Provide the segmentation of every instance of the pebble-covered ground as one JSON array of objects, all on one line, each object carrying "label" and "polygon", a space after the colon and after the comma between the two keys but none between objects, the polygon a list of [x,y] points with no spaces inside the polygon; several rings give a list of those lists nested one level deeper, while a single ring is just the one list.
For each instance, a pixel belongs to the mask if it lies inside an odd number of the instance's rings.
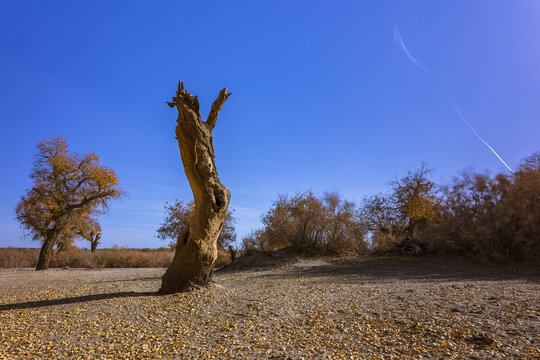
[{"label": "pebble-covered ground", "polygon": [[295,258],[278,266],[262,269],[228,268],[214,273],[214,287],[188,293],[160,296],[156,295],[164,269],[51,270],[40,272],[25,270],[0,270],[0,359],[204,359],[208,358],[271,359],[371,359],[388,358],[435,359],[452,358],[469,359],[534,358],[540,356],[540,278],[538,268],[485,267],[461,260],[423,259],[359,259],[347,261],[324,258]]}]

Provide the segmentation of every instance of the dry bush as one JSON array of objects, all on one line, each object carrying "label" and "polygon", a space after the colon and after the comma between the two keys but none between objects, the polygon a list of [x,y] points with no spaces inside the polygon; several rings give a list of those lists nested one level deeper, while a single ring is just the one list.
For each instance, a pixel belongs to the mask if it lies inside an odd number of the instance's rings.
[{"label": "dry bush", "polygon": [[418,169],[392,182],[389,193],[366,198],[360,210],[356,210],[354,204],[341,200],[337,194],[330,194],[320,197],[308,192],[290,197],[281,196],[263,218],[264,228],[254,231],[243,239],[243,249],[245,253],[257,250],[275,250],[290,246],[303,250],[330,250],[336,252],[350,251],[367,252],[368,244],[371,251],[398,254],[408,253],[418,255],[431,253],[475,256],[488,261],[505,262],[540,259],[540,152],[524,160],[515,173],[490,175],[476,173],[464,173],[447,186],[438,187],[429,177],[431,170],[424,164]]},{"label": "dry bush", "polygon": [[[509,247],[513,250],[510,254],[503,252],[503,256],[512,259],[512,257],[520,259],[540,259],[540,153],[536,153],[523,161],[519,169],[511,176],[511,185],[502,200],[496,211],[496,217],[499,240],[495,245]],[[507,241],[501,243],[502,238]]]},{"label": "dry bush", "polygon": [[[103,249],[98,249],[94,252],[84,249],[79,249],[75,247],[68,248],[68,250],[58,251],[52,256],[50,266],[54,268],[123,268],[146,267],[168,267],[172,261],[174,254],[169,248],[151,249],[137,249],[121,248],[114,246],[113,248]],[[39,254],[39,249],[33,248],[0,248],[0,268],[31,268],[36,266]],[[215,267],[221,267],[231,263],[231,255],[229,250],[218,249],[218,256]]]},{"label": "dry bush", "polygon": [[[50,267],[62,267],[77,268],[121,268],[144,267],[167,267],[171,263],[174,253],[168,249],[128,249],[122,248],[98,249],[93,254],[90,250],[82,249],[72,249],[61,251],[57,251],[55,255],[51,257]],[[0,267],[9,268],[34,267],[36,266],[39,253],[39,249],[7,248],[0,248]]]},{"label": "dry bush", "polygon": [[134,249],[124,249],[101,249],[93,253],[87,250],[79,250],[63,253],[65,254],[57,254],[53,261],[55,267],[79,267],[102,268],[120,268],[143,267],[166,267],[170,265],[174,254],[170,251],[149,251]]},{"label": "dry bush", "polygon": [[242,238],[241,248],[244,254],[250,254],[256,251],[261,250],[266,250],[267,247],[265,237],[266,235],[264,229],[260,229],[256,230],[253,230],[246,236]]},{"label": "dry bush", "polygon": [[342,200],[336,193],[328,193],[321,197],[317,196],[311,192],[307,192],[290,197],[280,196],[273,206],[265,215],[262,220],[265,227],[252,233],[243,239],[243,249],[247,252],[255,250],[275,250],[290,246],[303,250],[311,250],[339,252],[347,252],[351,251],[362,252],[367,248],[364,241],[365,228],[358,218],[354,203]]},{"label": "dry bush", "polygon": [[31,248],[0,248],[0,268],[24,268],[35,267],[39,256],[39,249]]},{"label": "dry bush", "polygon": [[512,175],[500,174],[493,176],[475,173],[464,173],[449,186],[444,187],[442,202],[430,226],[425,235],[435,252],[451,252],[476,255],[490,261],[501,262],[540,259],[540,154],[538,153],[524,160],[520,167]]},{"label": "dry bush", "polygon": [[460,174],[450,185],[442,186],[437,192],[434,184],[428,177],[430,171],[426,165],[402,178],[391,183],[391,190],[387,195],[379,194],[365,200],[362,210],[362,217],[367,224],[373,252],[403,253],[404,251],[416,254],[429,253],[465,255],[473,255],[488,261],[503,262],[540,259],[540,154],[535,154],[525,160],[514,174],[497,174],[493,176],[472,172]]}]

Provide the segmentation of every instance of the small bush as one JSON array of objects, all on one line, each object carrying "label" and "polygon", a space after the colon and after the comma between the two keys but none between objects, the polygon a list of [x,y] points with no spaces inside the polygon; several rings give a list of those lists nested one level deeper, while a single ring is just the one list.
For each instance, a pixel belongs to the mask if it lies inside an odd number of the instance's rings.
[{"label": "small bush", "polygon": [[336,193],[327,193],[320,197],[309,191],[292,197],[281,196],[263,218],[264,228],[253,232],[242,240],[244,251],[249,252],[255,250],[275,250],[291,246],[301,250],[310,250],[338,252],[364,252],[367,244],[364,242],[365,228],[357,213],[354,203],[343,200]]}]

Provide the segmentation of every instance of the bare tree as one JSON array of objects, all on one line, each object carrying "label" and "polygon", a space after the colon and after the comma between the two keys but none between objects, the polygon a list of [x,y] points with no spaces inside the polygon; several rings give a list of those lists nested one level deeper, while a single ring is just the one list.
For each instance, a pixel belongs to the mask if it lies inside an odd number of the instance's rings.
[{"label": "bare tree", "polygon": [[217,241],[226,216],[230,199],[230,191],[220,182],[215,164],[215,157],[213,145],[212,132],[216,124],[219,112],[230,94],[226,88],[222,89],[212,106],[206,122],[201,119],[198,99],[185,90],[182,82],[179,82],[178,89],[175,97],[168,103],[170,107],[176,107],[179,112],[176,129],[176,135],[185,172],[194,196],[195,208],[188,227],[184,228],[178,239],[175,255],[171,264],[162,278],[160,293],[172,293],[208,285],[217,256]]},{"label": "bare tree", "polygon": [[66,139],[62,137],[55,137],[38,143],[37,147],[38,151],[30,177],[34,180],[34,185],[21,199],[16,208],[16,216],[23,227],[27,229],[34,239],[42,241],[42,246],[37,265],[36,270],[44,270],[48,268],[51,254],[54,246],[61,240],[70,241],[73,237],[74,223],[82,217],[106,211],[108,201],[121,196],[117,178],[112,170],[99,164],[100,160],[96,154],[88,153],[82,155],[69,153]]}]

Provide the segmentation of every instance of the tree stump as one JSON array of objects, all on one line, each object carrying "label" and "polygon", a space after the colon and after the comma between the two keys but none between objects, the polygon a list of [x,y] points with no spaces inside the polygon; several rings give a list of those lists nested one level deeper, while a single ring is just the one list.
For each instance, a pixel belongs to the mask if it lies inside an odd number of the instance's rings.
[{"label": "tree stump", "polygon": [[226,88],[222,89],[212,106],[206,122],[201,119],[198,99],[185,90],[182,82],[179,82],[177,93],[168,104],[171,108],[176,107],[178,111],[177,127],[175,131],[185,172],[194,196],[195,210],[188,226],[182,231],[177,240],[176,252],[172,262],[162,278],[162,284],[159,293],[172,293],[190,290],[194,288],[208,286],[217,256],[217,240],[223,226],[230,199],[230,191],[220,182],[215,164],[215,157],[212,139],[212,133],[217,121],[218,114],[229,95]]}]

